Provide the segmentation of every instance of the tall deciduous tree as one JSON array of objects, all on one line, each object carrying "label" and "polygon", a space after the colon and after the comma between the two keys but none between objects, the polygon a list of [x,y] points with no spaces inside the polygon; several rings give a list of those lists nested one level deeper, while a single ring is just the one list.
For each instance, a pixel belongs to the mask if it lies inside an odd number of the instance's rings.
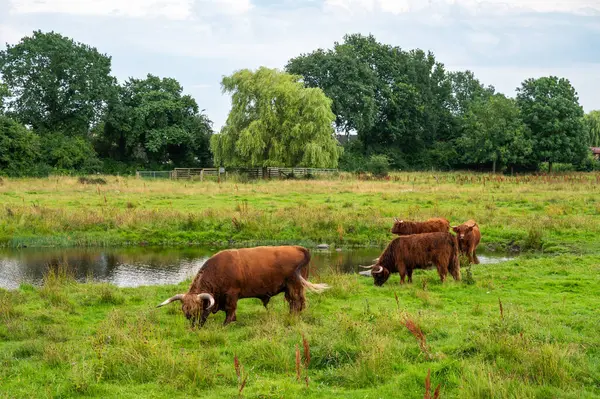
[{"label": "tall deciduous tree", "polygon": [[333,124],[335,117],[331,110],[331,101],[319,88],[307,88],[299,81],[301,77],[262,67],[255,71],[241,70],[222,80],[222,92],[232,94],[232,108],[221,133],[210,138],[216,164],[237,167],[243,166],[262,167],[266,166],[309,167],[337,167],[341,149],[334,135]]},{"label": "tall deciduous tree", "polygon": [[5,99],[10,96],[9,95],[9,91],[7,85],[3,83],[0,80],[0,115],[2,115],[5,111],[4,107]]},{"label": "tall deciduous tree", "polygon": [[0,52],[0,72],[12,95],[7,104],[11,114],[22,123],[32,126],[36,132],[42,134],[46,132],[63,132],[69,134],[86,134],[92,123],[98,121],[103,112],[105,103],[114,84],[114,78],[110,76],[111,66],[111,59],[94,48],[74,41],[57,33],[36,31],[31,37],[24,37],[17,45],[7,45],[6,50]]},{"label": "tall deciduous tree", "polygon": [[16,121],[6,116],[0,115],[0,173],[16,176],[32,174],[37,167],[40,157],[40,141],[38,136]]},{"label": "tall deciduous tree", "polygon": [[157,166],[161,165],[178,166],[208,166],[211,160],[209,149],[209,142],[212,131],[212,123],[198,108],[196,101],[190,95],[183,95],[183,89],[177,80],[170,78],[160,78],[149,74],[146,79],[130,79],[119,90],[118,96],[110,101],[103,132],[96,138],[97,148],[100,154],[121,162]]},{"label": "tall deciduous tree", "polygon": [[452,88],[452,110],[455,115],[461,116],[467,113],[471,104],[478,101],[487,101],[495,92],[495,88],[492,86],[485,87],[474,75],[471,71],[468,70],[448,73]]},{"label": "tall deciduous tree", "polygon": [[304,54],[289,61],[286,67],[288,72],[301,75],[307,87],[320,87],[333,101],[333,110],[336,115],[336,126],[341,132],[356,131],[364,149],[364,155],[373,152],[388,154],[396,168],[404,163],[403,158],[409,158],[412,163],[417,164],[423,159],[422,152],[430,148],[436,140],[446,140],[452,137],[451,85],[443,65],[435,60],[434,55],[420,50],[404,51],[400,48],[380,43],[373,36],[345,35],[343,43],[335,43],[332,50],[318,50],[309,54]]},{"label": "tall deciduous tree", "polygon": [[575,90],[567,79],[551,76],[537,79],[529,79],[524,81],[521,87],[517,89],[517,103],[520,108],[524,123],[531,129],[534,146],[534,154],[540,162],[547,161],[551,173],[553,162],[579,163],[586,155],[586,139],[583,127],[583,110],[579,103],[577,94]]},{"label": "tall deciduous tree", "polygon": [[532,151],[532,146],[527,129],[521,119],[519,110],[514,99],[507,98],[501,94],[496,94],[487,99],[482,99],[470,105],[465,116],[464,133],[457,141],[465,163],[492,163],[494,174],[498,164],[505,166],[526,163]]},{"label": "tall deciduous tree", "polygon": [[600,110],[595,110],[588,113],[584,116],[584,129],[587,136],[587,145],[594,147],[600,147]]}]

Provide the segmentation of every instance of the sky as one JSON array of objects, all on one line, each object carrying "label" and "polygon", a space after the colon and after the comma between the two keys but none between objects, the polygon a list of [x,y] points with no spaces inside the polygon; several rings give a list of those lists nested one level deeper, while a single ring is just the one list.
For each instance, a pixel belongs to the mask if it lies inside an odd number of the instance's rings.
[{"label": "sky", "polygon": [[580,101],[586,112],[600,107],[600,33],[600,0],[250,0],[0,0],[0,50],[8,43],[15,44],[35,30],[54,31],[92,46],[112,57],[113,74],[122,82],[130,77],[142,78],[149,74],[176,78],[183,86],[186,93],[191,94],[213,122],[217,132],[225,122],[230,108],[230,98],[221,93],[220,80],[238,69],[260,67],[283,68],[290,58],[322,48],[330,48],[347,33],[373,34],[380,42],[408,49],[419,48],[432,51],[448,70],[471,70],[483,82],[510,96],[525,78],[553,75],[568,78],[578,92]]}]

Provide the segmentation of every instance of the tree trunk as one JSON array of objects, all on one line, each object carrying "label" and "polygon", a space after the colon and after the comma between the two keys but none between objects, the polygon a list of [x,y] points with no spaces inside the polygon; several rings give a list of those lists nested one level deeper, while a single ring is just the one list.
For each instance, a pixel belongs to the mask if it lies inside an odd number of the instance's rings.
[{"label": "tree trunk", "polygon": [[551,173],[552,173],[553,166],[553,162],[551,161],[549,161],[549,165],[548,172]]},{"label": "tree trunk", "polygon": [[494,159],[493,162],[493,174],[497,173],[496,172],[496,159]]}]

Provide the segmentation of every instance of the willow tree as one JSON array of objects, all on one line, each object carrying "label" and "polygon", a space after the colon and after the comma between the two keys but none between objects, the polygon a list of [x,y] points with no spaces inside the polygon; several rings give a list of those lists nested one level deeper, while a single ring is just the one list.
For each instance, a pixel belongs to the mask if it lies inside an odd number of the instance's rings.
[{"label": "willow tree", "polygon": [[600,146],[600,111],[596,110],[590,112],[584,116],[584,128],[586,132],[588,141],[587,143],[589,146],[596,147]]},{"label": "willow tree", "polygon": [[293,167],[337,167],[342,150],[335,137],[333,125],[335,117],[331,109],[332,101],[318,88],[305,88],[300,76],[284,73],[277,70],[262,67],[255,71],[246,69],[238,71],[222,80],[222,91],[232,95],[232,107],[225,125],[220,133],[211,137],[211,147],[216,165],[236,167],[264,167],[268,166]]}]

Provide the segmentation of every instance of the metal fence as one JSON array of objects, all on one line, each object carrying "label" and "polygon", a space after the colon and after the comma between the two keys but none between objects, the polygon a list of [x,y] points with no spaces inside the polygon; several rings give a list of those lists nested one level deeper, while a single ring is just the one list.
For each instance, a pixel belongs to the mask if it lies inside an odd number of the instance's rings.
[{"label": "metal fence", "polygon": [[136,171],[136,177],[140,178],[149,179],[171,179],[172,177],[172,171]]}]

